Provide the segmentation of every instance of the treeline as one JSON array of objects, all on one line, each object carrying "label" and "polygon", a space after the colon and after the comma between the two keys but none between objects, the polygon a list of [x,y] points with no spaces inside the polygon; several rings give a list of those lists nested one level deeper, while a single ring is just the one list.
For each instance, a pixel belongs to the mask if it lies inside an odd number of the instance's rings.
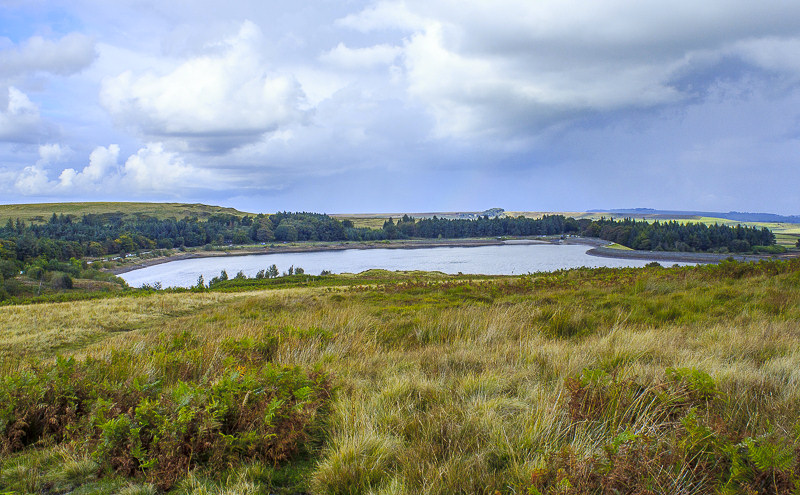
[{"label": "treeline", "polygon": [[226,214],[214,215],[203,221],[193,218],[159,220],[151,217],[127,219],[121,214],[85,215],[79,219],[68,216],[54,214],[48,222],[43,224],[27,224],[19,219],[15,222],[9,220],[0,230],[0,259],[15,260],[23,262],[38,258],[67,261],[73,258],[98,257],[109,255],[123,255],[144,250],[267,242],[302,241],[333,241],[346,239],[345,228],[341,222],[327,215],[311,213],[280,213],[272,215],[261,215],[240,217]]},{"label": "treeline", "polygon": [[737,225],[733,227],[715,224],[667,222],[649,222],[630,219],[618,220],[602,218],[598,220],[583,219],[578,220],[560,215],[546,215],[539,219],[520,217],[492,218],[484,217],[472,220],[434,218],[417,220],[404,215],[396,224],[391,218],[385,222],[382,229],[388,239],[407,238],[458,238],[496,236],[566,235],[572,234],[609,240],[633,249],[663,251],[734,252],[738,253],[756,251],[775,252],[780,250],[775,244],[775,235],[768,229]]},{"label": "treeline", "polygon": [[0,259],[17,263],[19,268],[35,259],[65,261],[76,259],[133,253],[145,250],[261,243],[305,241],[361,241],[418,238],[432,239],[437,238],[450,239],[493,236],[576,235],[606,239],[636,249],[671,251],[701,251],[748,252],[775,245],[775,237],[769,230],[738,225],[734,227],[693,223],[635,221],[630,219],[577,220],[559,215],[550,215],[537,219],[521,217],[490,218],[486,216],[474,220],[437,218],[415,219],[406,215],[396,221],[389,218],[380,229],[356,228],[350,220],[340,221],[325,214],[283,212],[270,215],[261,214],[254,216],[214,215],[203,221],[193,218],[159,220],[148,217],[127,219],[120,214],[86,215],[79,219],[55,214],[45,224],[27,224],[21,221],[9,221],[0,230]]},{"label": "treeline", "polygon": [[639,250],[705,252],[711,251],[740,253],[754,251],[777,252],[783,249],[769,249],[770,247],[777,248],[774,234],[767,228],[758,228],[739,225],[732,227],[718,224],[708,225],[699,223],[657,222],[636,221],[631,219],[618,220],[608,219],[602,219],[582,224],[581,235],[588,237],[597,237]]},{"label": "treeline", "polygon": [[459,238],[497,236],[558,235],[581,232],[580,224],[575,219],[565,217],[561,215],[546,215],[539,219],[535,219],[523,217],[498,217],[490,218],[486,216],[475,219],[446,219],[437,217],[415,220],[409,216],[405,215],[395,224],[391,218],[385,222],[382,229],[389,239],[420,237],[418,238]]}]

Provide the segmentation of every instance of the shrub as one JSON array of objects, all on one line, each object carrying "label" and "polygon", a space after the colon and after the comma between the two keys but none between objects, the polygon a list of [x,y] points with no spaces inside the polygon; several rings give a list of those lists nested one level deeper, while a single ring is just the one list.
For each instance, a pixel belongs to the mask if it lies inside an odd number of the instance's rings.
[{"label": "shrub", "polygon": [[786,248],[783,246],[775,244],[777,245],[771,245],[767,246],[759,245],[752,246],[752,252],[759,254],[781,254],[786,252]]},{"label": "shrub", "polygon": [[274,340],[228,340],[216,351],[217,359],[209,359],[205,347],[187,332],[163,341],[144,355],[118,351],[103,359],[91,358],[81,361],[59,358],[51,365],[38,364],[24,371],[10,373],[0,379],[0,453],[5,455],[33,444],[69,443],[77,450],[83,449],[105,470],[131,477],[141,476],[163,489],[169,488],[191,469],[204,466],[215,469],[224,469],[245,459],[274,465],[286,461],[303,448],[317,424],[317,411],[328,400],[330,387],[325,376],[319,373],[307,374],[297,368],[281,368],[270,363],[277,344]]},{"label": "shrub", "polygon": [[143,290],[150,291],[157,291],[162,290],[162,285],[160,281],[155,281],[157,282],[149,283],[145,283],[141,285],[141,289]]},{"label": "shrub", "polygon": [[6,279],[14,277],[18,272],[19,268],[16,263],[10,260],[0,259],[0,278],[6,278]]},{"label": "shrub", "polygon": [[52,287],[56,289],[73,289],[73,280],[69,274],[56,272],[52,275],[51,282]]}]

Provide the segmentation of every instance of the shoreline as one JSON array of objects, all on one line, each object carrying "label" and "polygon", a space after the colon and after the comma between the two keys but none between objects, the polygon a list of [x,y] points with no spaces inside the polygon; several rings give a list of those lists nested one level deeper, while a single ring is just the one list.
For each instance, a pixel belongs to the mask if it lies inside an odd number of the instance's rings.
[{"label": "shoreline", "polygon": [[[369,249],[419,249],[441,247],[475,247],[495,245],[502,245],[504,241],[495,239],[460,239],[458,240],[403,240],[392,242],[365,242],[351,243],[339,242],[328,244],[318,244],[300,245],[296,244],[251,248],[233,249],[226,251],[203,251],[187,253],[179,253],[168,256],[143,260],[137,263],[108,269],[107,272],[117,275],[148,267],[170,262],[191,259],[238,256],[263,255],[273,254],[336,251],[354,249],[364,250]],[[519,239],[523,242],[535,244],[551,243],[545,240]]]},{"label": "shoreline", "polygon": [[647,251],[612,249],[607,247],[611,242],[596,238],[573,237],[564,240],[548,238],[490,239],[400,240],[396,241],[360,242],[333,242],[329,244],[314,243],[306,245],[295,243],[284,245],[273,245],[264,247],[233,249],[225,251],[202,251],[186,253],[177,253],[172,255],[144,260],[131,264],[108,269],[113,275],[119,275],[144,268],[174,261],[204,258],[239,256],[348,250],[353,249],[418,249],[442,247],[474,247],[509,244],[554,244],[583,245],[589,247],[586,253],[592,256],[622,259],[649,260],[659,262],[714,263],[730,258],[740,261],[758,261],[764,259],[786,259],[786,256],[729,254],[659,251]]},{"label": "shoreline", "polygon": [[606,248],[601,246],[587,250],[587,254],[599,257],[610,258],[644,260],[671,262],[680,262],[706,264],[719,262],[731,258],[741,262],[758,261],[764,259],[771,259],[773,256],[710,253],[684,252],[656,251],[624,250]]},{"label": "shoreline", "polygon": [[797,256],[788,253],[783,255],[719,253],[665,251],[652,251],[621,249],[615,249],[606,247],[613,242],[595,238],[580,238],[569,238],[564,243],[592,246],[586,253],[598,257],[624,259],[647,260],[655,261],[697,263],[702,264],[717,263],[730,258],[740,262],[756,262],[762,260],[776,259],[777,260],[790,259]]}]

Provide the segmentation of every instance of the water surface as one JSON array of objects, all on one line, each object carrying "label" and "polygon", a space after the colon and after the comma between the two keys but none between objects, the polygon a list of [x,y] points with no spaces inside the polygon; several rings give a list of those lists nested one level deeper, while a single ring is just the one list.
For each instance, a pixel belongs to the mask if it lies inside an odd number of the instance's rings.
[{"label": "water surface", "polygon": [[201,274],[207,282],[224,269],[231,278],[240,271],[251,278],[260,270],[275,264],[281,273],[286,272],[290,266],[302,267],[307,274],[316,275],[325,270],[335,273],[358,273],[369,269],[438,271],[450,274],[462,273],[467,274],[511,275],[580,267],[640,267],[648,264],[648,260],[621,259],[597,257],[586,254],[589,247],[581,245],[525,244],[509,242],[500,245],[469,247],[445,247],[406,249],[363,249],[200,258],[174,261],[131,271],[120,275],[132,287],[159,282],[164,287],[189,287],[195,285]]}]

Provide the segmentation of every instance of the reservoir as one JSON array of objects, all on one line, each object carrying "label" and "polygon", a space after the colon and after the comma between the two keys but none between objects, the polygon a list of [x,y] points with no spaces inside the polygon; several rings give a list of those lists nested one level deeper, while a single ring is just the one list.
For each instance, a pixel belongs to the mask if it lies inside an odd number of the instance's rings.
[{"label": "reservoir", "polygon": [[[249,277],[254,277],[258,271],[276,265],[280,273],[287,272],[290,266],[303,268],[306,274],[317,275],[324,270],[334,273],[358,273],[369,269],[438,271],[451,274],[515,275],[581,267],[643,267],[649,260],[605,258],[586,254],[590,247],[585,245],[560,245],[540,243],[520,243],[508,242],[501,245],[494,245],[474,247],[442,247],[407,249],[355,249],[311,252],[266,254],[214,257],[178,260],[131,271],[120,275],[131,287],[140,287],[144,284],[160,283],[164,287],[189,287],[195,285],[201,274],[207,282],[225,269],[230,279],[240,271]],[[665,266],[672,266],[673,262],[660,262]],[[677,263],[683,265],[693,263]]]}]

